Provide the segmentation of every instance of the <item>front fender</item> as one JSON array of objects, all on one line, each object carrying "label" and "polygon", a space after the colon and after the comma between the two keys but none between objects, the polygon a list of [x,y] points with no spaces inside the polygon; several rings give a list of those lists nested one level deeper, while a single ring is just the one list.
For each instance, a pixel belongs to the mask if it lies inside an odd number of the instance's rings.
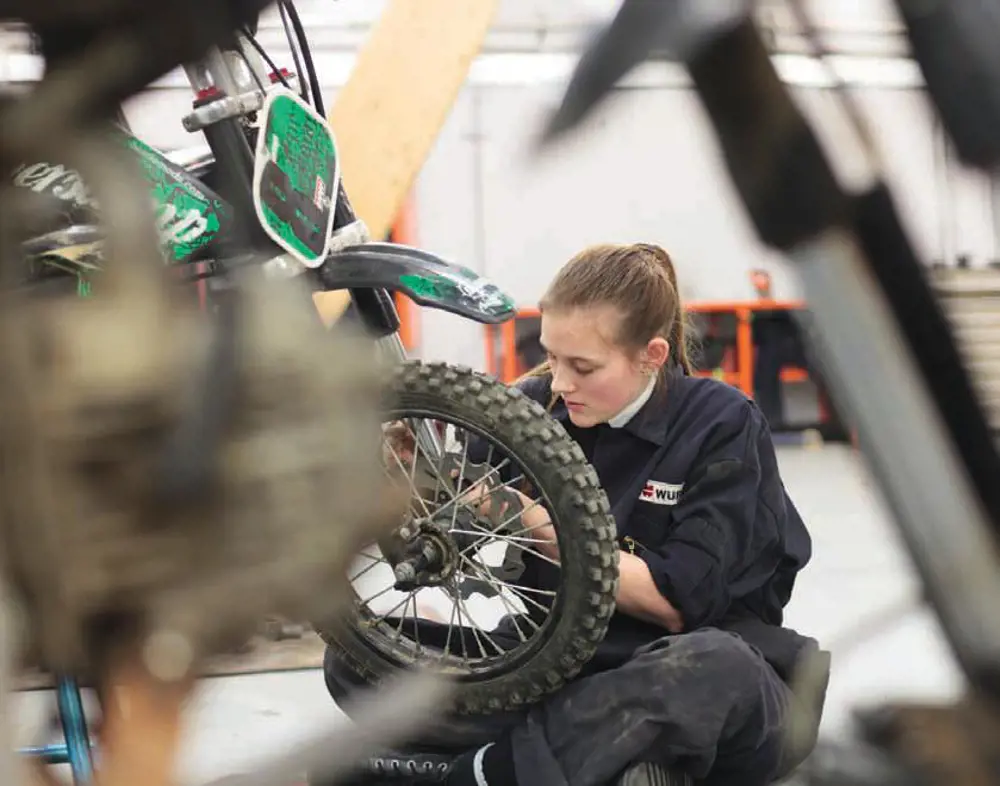
[{"label": "front fender", "polygon": [[380,288],[402,292],[420,305],[450,312],[474,321],[486,324],[500,324],[516,316],[516,308],[513,300],[493,284],[470,269],[446,261],[426,251],[399,244],[378,242],[354,245],[331,253],[316,272],[325,290]]}]

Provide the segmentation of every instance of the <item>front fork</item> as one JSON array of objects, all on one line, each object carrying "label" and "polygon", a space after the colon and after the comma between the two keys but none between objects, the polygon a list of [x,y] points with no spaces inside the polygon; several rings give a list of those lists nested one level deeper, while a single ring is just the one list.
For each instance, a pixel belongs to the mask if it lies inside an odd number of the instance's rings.
[{"label": "front fork", "polygon": [[[418,450],[422,451],[433,461],[439,464],[444,452],[440,436],[427,420],[421,419],[414,430]],[[380,350],[388,357],[397,361],[402,361],[407,359],[406,349],[397,331],[379,340]]]}]

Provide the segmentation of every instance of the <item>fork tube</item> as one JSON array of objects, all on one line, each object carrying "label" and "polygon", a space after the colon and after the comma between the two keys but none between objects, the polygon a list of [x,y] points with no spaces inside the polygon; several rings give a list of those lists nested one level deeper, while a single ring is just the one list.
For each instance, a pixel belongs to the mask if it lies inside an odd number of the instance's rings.
[{"label": "fork tube", "polygon": [[[414,430],[418,448],[422,450],[430,457],[435,460],[440,459],[444,452],[440,437],[436,431],[426,419],[421,419],[419,423]],[[379,347],[387,356],[397,361],[405,360],[407,356],[405,347],[398,333],[395,332],[379,340]]]},{"label": "fork tube", "polygon": [[[202,130],[213,153],[218,174],[220,195],[231,205],[236,215],[235,227],[241,238],[242,243],[258,249],[271,249],[276,248],[258,223],[253,198],[254,153],[237,118],[226,118],[213,123]],[[240,85],[222,51],[216,46],[199,62],[184,67],[192,88],[196,92],[214,88],[219,91],[219,98],[236,97],[240,94]]]}]

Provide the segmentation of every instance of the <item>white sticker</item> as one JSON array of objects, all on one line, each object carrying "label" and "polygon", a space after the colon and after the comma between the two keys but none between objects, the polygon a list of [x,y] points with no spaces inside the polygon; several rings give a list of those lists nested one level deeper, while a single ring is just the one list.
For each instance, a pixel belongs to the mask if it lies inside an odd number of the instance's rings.
[{"label": "white sticker", "polygon": [[673,506],[677,504],[680,495],[684,487],[683,483],[675,484],[652,480],[648,480],[640,493],[639,499],[653,504]]}]

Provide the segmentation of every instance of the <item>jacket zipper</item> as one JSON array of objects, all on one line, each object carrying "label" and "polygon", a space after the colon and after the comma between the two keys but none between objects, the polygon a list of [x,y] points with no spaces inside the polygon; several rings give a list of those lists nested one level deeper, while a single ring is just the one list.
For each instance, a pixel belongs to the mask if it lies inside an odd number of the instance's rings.
[{"label": "jacket zipper", "polygon": [[641,554],[647,551],[649,548],[631,536],[624,536],[622,539],[624,545],[631,554]]}]

